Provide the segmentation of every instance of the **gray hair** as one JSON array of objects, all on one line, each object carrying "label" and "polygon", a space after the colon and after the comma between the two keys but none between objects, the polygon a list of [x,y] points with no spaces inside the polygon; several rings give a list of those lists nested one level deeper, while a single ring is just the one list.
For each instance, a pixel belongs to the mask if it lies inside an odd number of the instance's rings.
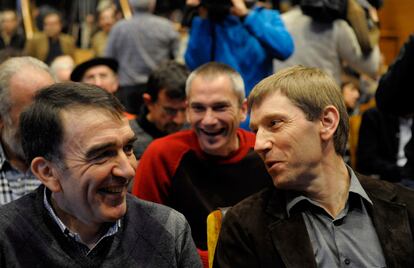
[{"label": "gray hair", "polygon": [[189,97],[190,95],[191,85],[194,79],[199,76],[205,79],[209,80],[213,80],[219,76],[223,75],[227,76],[230,80],[233,86],[233,91],[237,96],[239,100],[239,104],[241,105],[245,99],[245,91],[244,82],[240,74],[235,70],[231,67],[225,64],[216,62],[209,62],[199,67],[192,72],[190,74],[186,82],[186,96]]},{"label": "gray hair", "polygon": [[156,0],[129,0],[130,7],[136,12],[139,11],[143,12],[150,11],[153,6],[155,6],[155,4]]},{"label": "gray hair", "polygon": [[10,58],[3,62],[0,66],[0,116],[3,120],[7,120],[9,118],[9,114],[12,104],[10,98],[10,81],[13,76],[24,68],[28,66],[34,69],[44,71],[50,74],[53,79],[55,80],[54,76],[51,72],[48,66],[43,62],[39,60],[28,56],[23,57],[14,57]]}]

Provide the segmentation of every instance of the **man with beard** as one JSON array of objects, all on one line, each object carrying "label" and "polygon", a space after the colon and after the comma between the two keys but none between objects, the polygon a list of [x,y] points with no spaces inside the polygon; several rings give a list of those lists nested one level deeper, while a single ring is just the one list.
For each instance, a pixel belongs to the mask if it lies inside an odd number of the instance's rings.
[{"label": "man with beard", "polygon": [[185,85],[189,72],[184,65],[171,60],[163,63],[154,71],[150,75],[147,84],[147,88],[142,97],[145,106],[142,108],[142,112],[137,118],[130,121],[131,126],[137,136],[137,140],[134,144],[134,153],[138,160],[140,159],[144,151],[153,140],[181,130],[186,122],[185,114],[186,110],[186,100]]},{"label": "man with beard", "polygon": [[7,203],[20,197],[37,187],[41,183],[34,177],[33,177],[24,160],[24,155],[20,143],[20,134],[18,128],[20,114],[25,107],[31,103],[33,94],[41,88],[54,83],[54,79],[51,74],[47,65],[40,61],[31,57],[16,57],[8,60],[0,65],[0,132],[1,136],[0,143],[0,205]]},{"label": "man with beard", "polygon": [[186,83],[186,91],[188,100],[187,115],[193,130],[182,131],[153,141],[144,153],[138,167],[132,192],[140,198],[167,205],[183,213],[189,222],[194,240],[204,263],[207,263],[206,221],[208,214],[216,208],[231,206],[249,195],[258,191],[264,187],[271,184],[270,178],[261,159],[253,150],[255,138],[253,133],[243,130],[238,127],[241,121],[245,120],[247,111],[243,80],[239,73],[227,65],[213,62],[201,66],[191,73]]}]

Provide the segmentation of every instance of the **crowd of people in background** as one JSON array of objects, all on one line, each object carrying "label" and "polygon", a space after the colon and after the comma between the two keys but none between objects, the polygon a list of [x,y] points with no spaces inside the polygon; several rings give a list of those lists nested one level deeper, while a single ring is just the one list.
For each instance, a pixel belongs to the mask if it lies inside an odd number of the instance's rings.
[{"label": "crowd of people in background", "polygon": [[[413,67],[414,33],[387,72],[379,46],[379,21],[377,12],[383,5],[383,0],[281,0],[277,1],[255,0],[128,0],[128,9],[118,0],[30,1],[34,34],[29,36],[23,22],[21,1],[5,1],[0,4],[0,214],[0,233],[8,238],[0,238],[0,266],[73,265],[83,267],[131,265],[158,267],[238,267],[318,266],[329,267],[352,263],[356,267],[409,267],[414,264],[413,222],[414,154],[413,94],[407,87]],[[208,252],[206,217],[216,208],[226,208],[227,213],[214,260]],[[395,225],[395,237],[391,238],[381,225],[390,217],[393,203],[398,218],[408,229]],[[10,221],[27,221],[31,217],[42,230],[40,235],[26,224],[29,234],[23,236]],[[39,240],[36,251],[43,252],[44,259],[39,261],[29,248]],[[135,227],[133,217],[150,216]],[[47,249],[45,242],[52,240],[54,253]],[[363,230],[355,228],[351,222],[362,222]],[[76,193],[76,175],[80,180],[80,193]],[[366,256],[358,253],[368,248]],[[54,128],[49,134],[44,128]],[[334,225],[338,233],[329,230]],[[145,256],[136,253],[145,250]]]}]

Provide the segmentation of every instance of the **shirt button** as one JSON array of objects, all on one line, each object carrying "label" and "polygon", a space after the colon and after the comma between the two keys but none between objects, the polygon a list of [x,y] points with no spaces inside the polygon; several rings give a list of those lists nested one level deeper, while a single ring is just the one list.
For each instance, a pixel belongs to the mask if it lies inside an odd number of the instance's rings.
[{"label": "shirt button", "polygon": [[348,259],[345,259],[344,261],[345,265],[348,265],[352,262]]}]

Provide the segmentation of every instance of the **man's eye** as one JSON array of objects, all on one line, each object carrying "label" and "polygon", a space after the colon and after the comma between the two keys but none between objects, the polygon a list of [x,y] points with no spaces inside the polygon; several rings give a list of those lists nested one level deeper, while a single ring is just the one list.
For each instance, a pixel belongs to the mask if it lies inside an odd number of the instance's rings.
[{"label": "man's eye", "polygon": [[123,149],[125,153],[129,156],[130,155],[132,155],[133,151],[133,145],[131,144],[129,144],[123,147],[125,148]]},{"label": "man's eye", "polygon": [[221,112],[222,111],[226,111],[228,107],[227,105],[218,105],[220,106],[216,106],[212,109],[215,111]]},{"label": "man's eye", "polygon": [[165,107],[164,106],[164,110],[166,114],[171,115],[173,116],[177,114],[178,110],[173,108]]},{"label": "man's eye", "polygon": [[191,106],[191,109],[196,112],[201,112],[205,110],[203,106]]},{"label": "man's eye", "polygon": [[275,120],[271,120],[270,123],[270,127],[277,127],[282,121],[283,120],[276,119]]}]

